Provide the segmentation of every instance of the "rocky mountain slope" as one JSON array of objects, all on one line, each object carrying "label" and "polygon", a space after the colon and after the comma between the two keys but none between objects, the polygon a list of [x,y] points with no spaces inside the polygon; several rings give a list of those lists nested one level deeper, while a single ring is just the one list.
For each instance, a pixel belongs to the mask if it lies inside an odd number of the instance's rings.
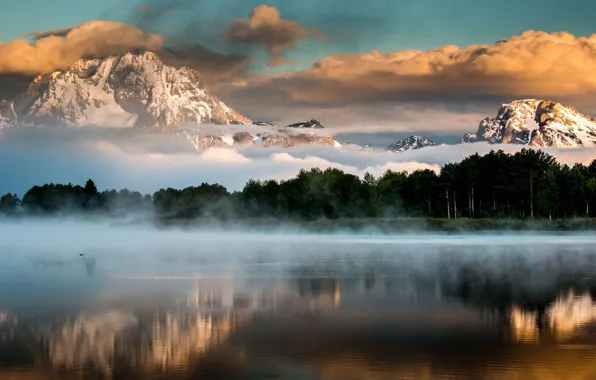
[{"label": "rocky mountain slope", "polygon": [[326,128],[317,120],[312,119],[312,120],[305,122],[301,122],[288,125],[285,127],[294,128],[312,128],[319,129]]},{"label": "rocky mountain slope", "polygon": [[387,151],[400,152],[409,150],[418,149],[429,146],[435,146],[435,143],[423,137],[414,135],[406,138],[393,144],[386,148]]},{"label": "rocky mountain slope", "polygon": [[[305,128],[322,129],[326,128],[317,120],[312,119],[312,120],[305,122],[299,122],[291,124],[285,126],[285,128]],[[253,124],[261,126],[280,127],[278,124],[268,122],[258,121],[252,121]]]},{"label": "rocky mountain slope", "polygon": [[80,60],[68,70],[55,72],[37,77],[25,92],[2,107],[2,116],[21,125],[104,126],[147,126],[168,127],[189,124],[226,124],[249,123],[249,119],[241,115],[226,105],[205,88],[199,72],[187,67],[176,68],[164,65],[155,53],[145,51],[131,51],[125,54],[104,59]]},{"label": "rocky mountain slope", "polygon": [[596,120],[592,117],[581,114],[575,108],[548,100],[525,99],[515,101],[501,106],[496,117],[482,120],[475,134],[467,133],[461,139],[461,143],[469,143],[479,141],[484,141],[494,144],[520,144],[541,147],[553,146],[558,147],[579,147],[596,146]]},{"label": "rocky mountain slope", "polygon": [[273,147],[275,146],[288,148],[303,145],[310,145],[315,144],[331,146],[342,149],[342,145],[331,136],[308,133],[296,133],[283,129],[254,133],[244,131],[231,134],[218,135],[211,133],[204,133],[199,130],[184,130],[175,132],[175,136],[182,137],[191,142],[195,149],[199,151],[209,148],[244,148],[248,146]]}]

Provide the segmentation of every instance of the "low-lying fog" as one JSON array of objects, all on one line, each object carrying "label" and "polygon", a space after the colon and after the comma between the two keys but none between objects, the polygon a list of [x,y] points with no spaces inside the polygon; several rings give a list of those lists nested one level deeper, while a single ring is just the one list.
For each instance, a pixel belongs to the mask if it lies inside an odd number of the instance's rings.
[{"label": "low-lying fog", "polygon": [[72,280],[81,281],[91,275],[104,279],[103,284],[117,278],[162,279],[188,279],[214,276],[242,281],[253,278],[290,279],[298,271],[304,275],[319,277],[346,278],[357,276],[422,279],[443,282],[444,286],[457,288],[467,281],[479,285],[471,288],[472,292],[495,286],[501,290],[503,284],[516,294],[529,294],[534,292],[555,291],[560,280],[584,285],[596,281],[596,236],[589,234],[550,235],[546,234],[454,235],[431,234],[377,235],[312,235],[298,231],[287,233],[255,233],[214,230],[189,230],[175,229],[161,230],[146,226],[115,226],[108,223],[93,223],[54,220],[16,223],[1,223],[0,228],[0,283],[49,280],[60,282]]}]

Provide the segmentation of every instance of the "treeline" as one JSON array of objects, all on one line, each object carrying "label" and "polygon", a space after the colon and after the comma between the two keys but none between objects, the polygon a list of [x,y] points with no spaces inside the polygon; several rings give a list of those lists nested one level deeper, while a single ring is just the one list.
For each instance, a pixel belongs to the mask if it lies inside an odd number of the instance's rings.
[{"label": "treeline", "polygon": [[125,189],[99,192],[91,179],[84,186],[51,184],[31,187],[20,199],[16,194],[5,194],[0,200],[0,210],[6,214],[45,215],[88,213],[111,215],[124,215],[137,212],[150,212],[161,220],[173,220],[271,218],[286,220],[313,220],[322,219],[419,217],[432,218],[568,218],[596,216],[596,177],[596,159],[588,166],[577,164],[571,167],[557,163],[554,157],[542,151],[523,148],[519,153],[509,154],[502,151],[493,151],[483,156],[475,154],[460,162],[445,165],[438,174],[430,170],[419,170],[412,173],[388,171],[378,178],[367,173],[363,178],[336,169],[300,171],[296,177],[285,181],[249,181],[241,191],[230,193],[224,186],[203,183],[199,186],[182,189],[161,189],[152,195],[146,195]]}]

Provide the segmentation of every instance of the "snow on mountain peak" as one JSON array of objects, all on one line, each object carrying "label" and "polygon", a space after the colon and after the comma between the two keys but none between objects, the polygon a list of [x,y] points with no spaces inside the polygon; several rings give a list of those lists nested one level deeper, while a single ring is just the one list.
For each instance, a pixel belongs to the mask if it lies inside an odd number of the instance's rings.
[{"label": "snow on mountain peak", "polygon": [[18,96],[11,104],[15,111],[14,119],[20,123],[29,124],[48,124],[72,126],[96,125],[107,126],[145,126],[168,127],[189,124],[228,124],[249,123],[250,121],[227,106],[206,89],[199,73],[195,70],[185,66],[178,69],[164,65],[156,54],[150,51],[132,50],[124,54],[103,59],[88,59],[80,60],[67,70],[50,73],[38,77],[25,92]]},{"label": "snow on mountain peak", "polygon": [[408,150],[418,149],[429,146],[435,146],[435,143],[423,137],[414,135],[408,137],[389,146],[386,150],[396,152],[402,152]]},{"label": "snow on mountain peak", "polygon": [[181,137],[189,141],[198,152],[208,148],[243,148],[254,145],[266,148],[269,147],[283,147],[287,148],[304,145],[310,145],[314,144],[331,146],[341,150],[344,147],[331,136],[312,133],[305,133],[282,129],[267,131],[250,131],[250,128],[243,127],[244,130],[236,132],[227,131],[227,134],[215,134],[197,129],[183,130],[175,131],[173,135]]},{"label": "snow on mountain peak", "polygon": [[596,120],[578,112],[575,108],[548,100],[528,99],[514,101],[510,103],[502,104],[495,118],[486,118],[481,121],[476,134],[465,134],[460,142],[486,141],[490,143],[507,143],[528,145],[540,147],[550,146],[567,147],[596,146]]}]

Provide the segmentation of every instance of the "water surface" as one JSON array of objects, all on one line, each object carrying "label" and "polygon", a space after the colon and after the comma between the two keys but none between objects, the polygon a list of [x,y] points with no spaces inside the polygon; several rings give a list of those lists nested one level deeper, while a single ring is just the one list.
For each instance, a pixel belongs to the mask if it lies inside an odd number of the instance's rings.
[{"label": "water surface", "polygon": [[0,242],[0,379],[387,379],[596,379],[596,238],[589,236],[405,236],[401,237],[289,236],[125,231],[87,228],[67,236],[49,232],[44,239],[21,239],[5,231]]}]

